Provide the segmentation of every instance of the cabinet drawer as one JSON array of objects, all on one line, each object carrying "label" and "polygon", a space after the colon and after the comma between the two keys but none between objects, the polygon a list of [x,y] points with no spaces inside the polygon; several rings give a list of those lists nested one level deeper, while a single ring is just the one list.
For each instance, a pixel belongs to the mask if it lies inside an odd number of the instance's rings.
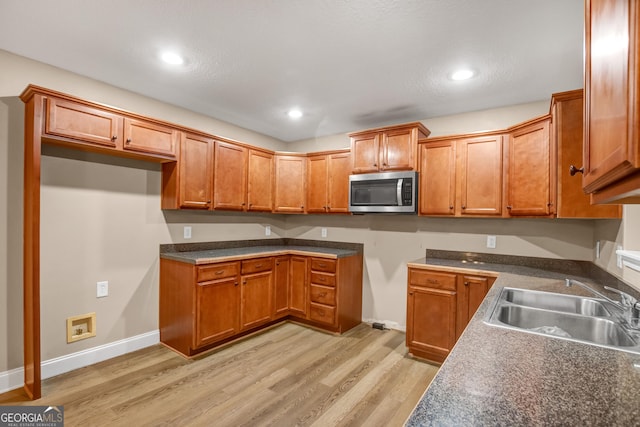
[{"label": "cabinet drawer", "polygon": [[312,284],[310,287],[310,298],[312,302],[335,306],[335,288],[317,285]]},{"label": "cabinet drawer", "polygon": [[447,273],[428,271],[416,269],[409,269],[409,283],[413,285],[446,290],[456,290],[456,274],[452,273]]},{"label": "cabinet drawer", "polygon": [[214,280],[237,276],[239,272],[240,268],[239,262],[233,262],[229,263],[224,263],[207,265],[198,267],[198,282]]},{"label": "cabinet drawer", "polygon": [[311,274],[311,284],[317,284],[327,286],[335,286],[336,278],[335,274],[320,273],[312,271]]},{"label": "cabinet drawer", "polygon": [[330,324],[334,324],[335,312],[335,307],[310,302],[310,319],[314,321]]},{"label": "cabinet drawer", "polygon": [[261,259],[246,260],[241,262],[241,272],[244,276],[244,274],[250,274],[255,273],[272,270],[273,268],[273,258],[259,258]]},{"label": "cabinet drawer", "polygon": [[326,272],[335,273],[336,269],[336,261],[334,260],[326,259],[312,258],[311,265],[311,271],[321,271]]}]

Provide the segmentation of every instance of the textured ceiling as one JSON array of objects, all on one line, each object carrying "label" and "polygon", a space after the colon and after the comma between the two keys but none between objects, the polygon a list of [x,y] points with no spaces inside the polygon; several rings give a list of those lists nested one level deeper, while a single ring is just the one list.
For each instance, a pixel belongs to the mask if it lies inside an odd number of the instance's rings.
[{"label": "textured ceiling", "polygon": [[[118,0],[98,1],[76,0],[1,0],[0,5],[0,48],[235,124],[287,142],[451,114],[547,99],[553,93],[582,87],[583,23],[583,0],[214,0]],[[187,62],[179,68],[160,63],[159,54],[169,48],[184,54]],[[447,74],[461,66],[472,67],[479,75],[466,82],[451,81]],[[285,113],[294,105],[304,110],[304,116],[294,122]]]}]

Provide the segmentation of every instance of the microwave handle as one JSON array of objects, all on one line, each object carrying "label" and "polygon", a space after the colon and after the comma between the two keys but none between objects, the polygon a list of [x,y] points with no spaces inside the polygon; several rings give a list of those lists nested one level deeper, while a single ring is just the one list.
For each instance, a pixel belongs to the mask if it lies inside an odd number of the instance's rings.
[{"label": "microwave handle", "polygon": [[397,181],[397,206],[401,206],[403,205],[402,194],[403,183],[404,179],[403,178],[399,178]]}]

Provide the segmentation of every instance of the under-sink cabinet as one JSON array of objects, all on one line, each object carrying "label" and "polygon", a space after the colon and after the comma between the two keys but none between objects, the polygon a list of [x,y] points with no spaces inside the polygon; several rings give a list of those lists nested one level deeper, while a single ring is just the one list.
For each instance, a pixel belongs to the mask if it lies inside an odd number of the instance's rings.
[{"label": "under-sink cabinet", "polygon": [[443,362],[493,284],[495,277],[472,274],[438,271],[410,267],[408,271],[406,344],[410,353],[416,356],[439,363]]}]

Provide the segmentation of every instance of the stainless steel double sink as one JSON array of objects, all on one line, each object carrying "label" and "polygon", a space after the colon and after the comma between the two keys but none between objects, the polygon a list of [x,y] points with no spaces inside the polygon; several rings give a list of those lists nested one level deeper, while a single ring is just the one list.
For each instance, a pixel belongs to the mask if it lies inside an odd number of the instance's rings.
[{"label": "stainless steel double sink", "polygon": [[504,287],[487,313],[485,323],[515,330],[621,350],[640,354],[640,333],[625,327],[615,307],[603,299],[539,291]]}]

